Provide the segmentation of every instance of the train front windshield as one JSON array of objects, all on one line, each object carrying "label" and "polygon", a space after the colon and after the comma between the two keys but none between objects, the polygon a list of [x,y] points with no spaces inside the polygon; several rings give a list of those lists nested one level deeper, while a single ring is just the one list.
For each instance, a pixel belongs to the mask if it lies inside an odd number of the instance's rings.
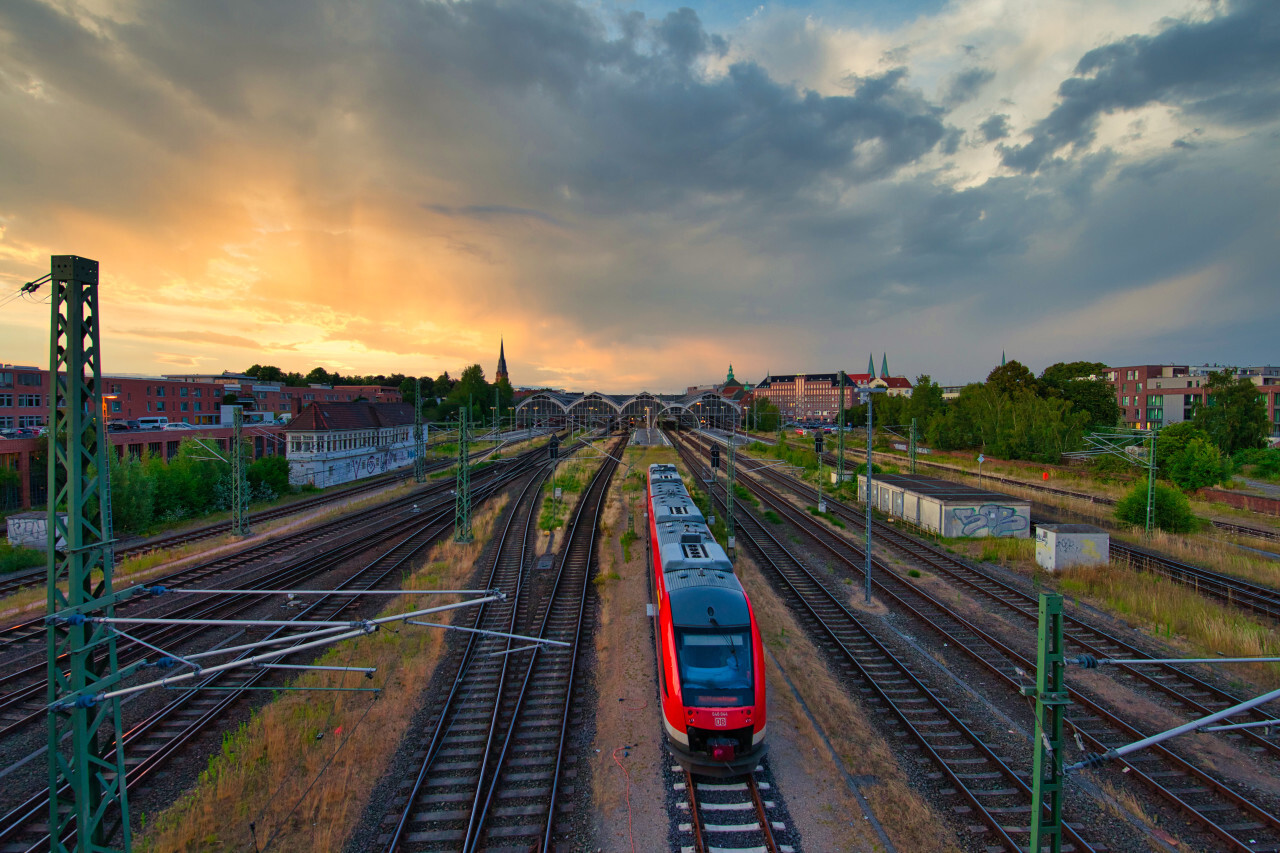
[{"label": "train front windshield", "polygon": [[677,631],[677,641],[680,675],[684,704],[695,707],[738,706],[751,704],[754,699],[751,676],[751,648],[748,631],[744,628],[712,631]]}]

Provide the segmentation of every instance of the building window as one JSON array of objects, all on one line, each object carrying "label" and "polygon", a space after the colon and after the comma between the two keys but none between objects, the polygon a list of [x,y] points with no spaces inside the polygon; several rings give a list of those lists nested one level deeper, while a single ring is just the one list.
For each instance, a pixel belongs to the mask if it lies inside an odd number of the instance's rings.
[{"label": "building window", "polygon": [[161,412],[165,411],[165,401],[156,401],[156,411]]},{"label": "building window", "polygon": [[117,394],[121,393],[121,385],[117,383],[116,384],[112,384],[111,389],[111,393]]},{"label": "building window", "polygon": [[14,425],[14,421],[13,417],[9,416],[0,416],[0,428],[12,428]]},{"label": "building window", "polygon": [[13,388],[13,378],[14,374],[11,372],[0,372],[0,388]]},{"label": "building window", "polygon": [[114,413],[120,413],[122,409],[121,403],[117,400],[112,400],[110,406],[110,411]]},{"label": "building window", "polygon": [[17,397],[17,403],[18,407],[38,408],[42,406],[42,396],[39,394],[19,394]]},{"label": "building window", "polygon": [[0,408],[8,408],[13,406],[13,395],[10,393],[0,393]]},{"label": "building window", "polygon": [[202,402],[198,401],[194,403],[194,411],[198,412],[202,411]]},{"label": "building window", "polygon": [[155,390],[155,396],[162,397],[166,396],[166,388],[163,386],[157,386]]},{"label": "building window", "polygon": [[[184,401],[180,403],[180,411],[185,412],[189,411],[189,403]],[[184,423],[187,420],[184,418]]]},{"label": "building window", "polygon": [[40,387],[42,383],[40,374],[18,374],[18,384],[22,386],[33,387]]},{"label": "building window", "polygon": [[189,389],[185,387],[179,387],[179,396],[184,398],[188,396]]},{"label": "building window", "polygon": [[195,388],[193,396],[200,399],[203,395],[203,389],[199,388]]},{"label": "building window", "polygon": [[21,428],[36,428],[44,425],[42,417],[36,416],[20,416],[18,419],[18,426]]}]

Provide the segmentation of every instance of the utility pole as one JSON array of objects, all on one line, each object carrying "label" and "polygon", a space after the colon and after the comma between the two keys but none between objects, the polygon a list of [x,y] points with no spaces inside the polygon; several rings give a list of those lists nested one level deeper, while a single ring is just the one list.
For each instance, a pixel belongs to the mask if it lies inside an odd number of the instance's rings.
[{"label": "utility pole", "polygon": [[[131,843],[119,699],[90,703],[69,701],[72,696],[94,696],[113,678],[118,666],[115,633],[109,626],[68,617],[89,615],[114,616],[112,531],[110,521],[107,443],[102,404],[98,261],[71,255],[51,257],[51,319],[49,425],[47,547],[47,671],[50,846],[53,853],[106,851],[119,831],[119,842],[126,851]],[[63,841],[74,830],[74,848]],[[38,282],[23,289],[35,292]]]},{"label": "utility pole", "polygon": [[415,380],[414,429],[415,454],[414,459],[414,481],[420,484],[425,482],[426,474],[425,443],[424,438],[421,395],[422,384],[420,377]]},{"label": "utility pole", "polygon": [[460,412],[457,469],[455,495],[455,534],[454,541],[458,543],[471,543],[474,539],[471,524],[471,508],[468,430],[469,408]]},{"label": "utility pole", "polygon": [[917,443],[916,418],[913,417],[910,424],[909,441],[909,453],[910,471],[913,476],[917,473],[917,466],[916,462],[917,452]]},{"label": "utility pole", "polygon": [[844,484],[845,457],[844,446],[844,416],[845,408],[844,403],[845,371],[839,370],[839,396],[837,430],[837,490]]},{"label": "utility pole", "polygon": [[248,536],[251,532],[247,518],[249,498],[242,444],[243,428],[243,419],[242,406],[236,405],[233,411],[233,433],[229,455],[232,467],[231,530],[234,536]]},{"label": "utility pole", "polygon": [[[1052,853],[1062,853],[1063,735],[1065,709],[1070,701],[1064,685],[1065,660],[1063,634],[1062,598],[1059,594],[1041,593],[1039,600],[1039,622],[1036,681],[1036,688],[1023,688],[1024,695],[1034,695],[1036,702],[1035,754],[1033,764],[1033,794],[1029,850],[1033,853],[1041,853],[1046,843]],[[1048,818],[1044,815],[1046,795],[1048,799]]]},{"label": "utility pole", "polygon": [[727,545],[730,558],[734,556],[735,545],[734,494],[736,475],[735,445],[736,425],[733,425],[729,434],[726,471],[727,475],[727,492],[726,505]]}]

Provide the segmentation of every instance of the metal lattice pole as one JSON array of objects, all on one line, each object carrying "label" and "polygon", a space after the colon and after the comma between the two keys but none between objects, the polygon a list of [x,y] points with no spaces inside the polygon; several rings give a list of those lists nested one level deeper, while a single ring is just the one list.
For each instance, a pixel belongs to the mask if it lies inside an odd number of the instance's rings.
[{"label": "metal lattice pole", "polygon": [[243,414],[242,407],[236,405],[233,412],[233,435],[229,454],[232,467],[232,511],[231,530],[234,535],[247,536],[251,534],[248,519],[249,493],[243,449]]},{"label": "metal lattice pole", "polygon": [[1062,598],[1059,594],[1041,593],[1039,603],[1039,631],[1035,695],[1036,703],[1035,753],[1033,765],[1033,798],[1029,850],[1033,853],[1041,853],[1046,844],[1053,853],[1060,853],[1062,845],[1063,755],[1063,734],[1065,710],[1070,701],[1064,685],[1065,660],[1063,634]]},{"label": "metal lattice pole", "polygon": [[416,483],[425,483],[426,473],[425,446],[422,413],[421,379],[417,378],[415,382],[414,443],[415,448],[414,461],[414,479]]},{"label": "metal lattice pole", "polygon": [[470,543],[474,539],[471,523],[470,470],[469,458],[468,410],[462,410],[460,414],[455,501],[455,534],[454,541],[460,543]]},{"label": "metal lattice pole", "polygon": [[[106,434],[102,414],[98,262],[75,256],[51,257],[52,308],[50,361],[49,480],[47,562],[47,670],[48,678],[49,832],[52,851],[104,851],[119,832],[119,842],[128,850],[130,837],[119,699],[90,704],[69,702],[71,695],[94,695],[118,667],[114,632],[105,625],[55,617],[73,608],[77,613],[114,616]],[[74,849],[67,846],[63,839],[75,829]]]},{"label": "metal lattice pole", "polygon": [[1154,499],[1156,464],[1156,453],[1157,431],[1152,428],[1148,462],[1148,488],[1146,522],[1146,537],[1151,537],[1154,527],[1155,514]]}]

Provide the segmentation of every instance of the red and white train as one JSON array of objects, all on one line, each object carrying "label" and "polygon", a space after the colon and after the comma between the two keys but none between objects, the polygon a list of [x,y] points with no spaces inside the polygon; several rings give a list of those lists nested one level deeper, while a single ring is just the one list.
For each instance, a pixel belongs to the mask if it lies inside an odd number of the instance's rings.
[{"label": "red and white train", "polygon": [[658,464],[649,466],[647,498],[650,547],[653,563],[656,642],[663,722],[668,745],[679,763],[688,771],[717,777],[749,772],[765,752],[766,700],[763,649],[756,620],[748,598],[726,554],[713,537],[702,514],[689,495],[674,465]]}]

